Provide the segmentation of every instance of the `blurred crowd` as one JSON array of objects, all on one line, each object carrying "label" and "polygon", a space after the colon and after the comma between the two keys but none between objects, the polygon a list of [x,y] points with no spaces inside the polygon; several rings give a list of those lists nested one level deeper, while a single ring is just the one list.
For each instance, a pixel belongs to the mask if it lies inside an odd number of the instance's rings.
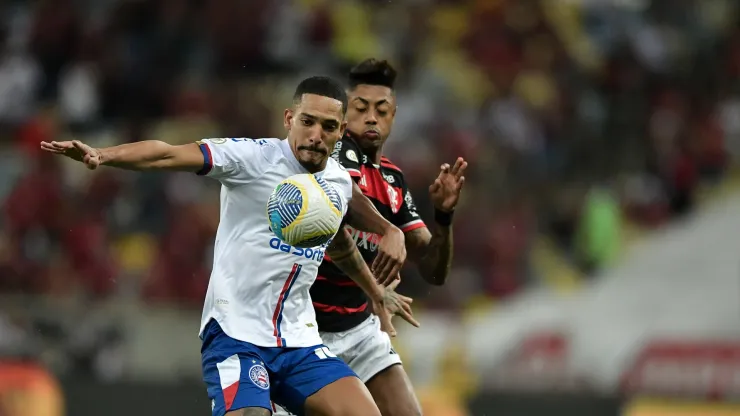
[{"label": "blurred crowd", "polygon": [[282,113],[299,78],[316,73],[342,77],[349,67],[368,56],[389,59],[399,71],[397,120],[385,153],[404,170],[422,212],[428,219],[431,209],[426,190],[442,162],[463,155],[470,162],[463,202],[455,221],[455,265],[449,288],[430,289],[409,270],[400,290],[426,301],[428,307],[458,309],[472,294],[483,293],[496,300],[540,280],[529,254],[538,238],[552,239],[559,255],[588,276],[618,257],[624,221],[654,228],[693,209],[698,185],[718,183],[740,150],[740,14],[736,2],[728,0],[481,0],[334,1],[326,0],[41,0],[1,2],[0,9],[0,157],[2,216],[0,231],[0,292],[82,297],[88,299],[135,298],[199,309],[207,285],[218,212],[218,183],[186,173],[163,174],[127,172],[104,168],[92,173],[77,164],[39,154],[39,141],[77,138],[99,147],[153,138],[181,144],[205,137],[282,137]]}]

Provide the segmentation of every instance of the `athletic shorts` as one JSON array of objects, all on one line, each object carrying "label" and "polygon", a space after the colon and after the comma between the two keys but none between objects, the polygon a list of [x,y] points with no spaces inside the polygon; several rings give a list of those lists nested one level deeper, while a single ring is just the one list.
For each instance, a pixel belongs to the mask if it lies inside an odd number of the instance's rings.
[{"label": "athletic shorts", "polygon": [[[403,363],[393,348],[388,334],[380,330],[380,323],[376,315],[372,315],[358,326],[343,332],[321,332],[322,341],[340,358],[345,361],[363,382],[367,383],[373,376],[394,365]],[[283,416],[291,414],[279,405],[274,412],[275,415]]]},{"label": "athletic shorts", "polygon": [[338,358],[324,345],[302,348],[261,347],[231,338],[224,333],[216,321],[212,320],[205,328],[202,338],[202,364],[204,380],[207,386],[208,395],[211,400],[213,416],[224,416],[227,412],[248,407],[260,407],[274,411],[273,402],[279,404],[293,414],[300,415],[304,414],[304,404],[307,398],[325,386],[345,377],[357,375],[342,360]]}]

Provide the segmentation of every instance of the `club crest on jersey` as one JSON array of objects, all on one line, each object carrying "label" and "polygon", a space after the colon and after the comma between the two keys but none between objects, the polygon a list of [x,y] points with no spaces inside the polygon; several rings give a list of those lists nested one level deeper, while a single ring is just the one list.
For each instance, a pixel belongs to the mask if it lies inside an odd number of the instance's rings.
[{"label": "club crest on jersey", "polygon": [[359,163],[359,160],[356,153],[351,149],[350,149],[346,151],[345,155],[347,159],[356,163]]},{"label": "club crest on jersey", "polygon": [[269,389],[269,378],[266,368],[259,364],[257,364],[252,366],[249,370],[249,376],[251,380],[254,384],[260,388],[265,389]]},{"label": "club crest on jersey", "polygon": [[390,208],[394,214],[398,212],[401,204],[399,194],[393,186],[387,186],[387,191],[390,203]]}]

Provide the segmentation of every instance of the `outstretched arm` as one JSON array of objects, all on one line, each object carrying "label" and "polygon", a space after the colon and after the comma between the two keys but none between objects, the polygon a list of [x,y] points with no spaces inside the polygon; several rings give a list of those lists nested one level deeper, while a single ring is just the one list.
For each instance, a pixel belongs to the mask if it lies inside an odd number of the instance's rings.
[{"label": "outstretched arm", "polygon": [[391,318],[385,307],[385,292],[382,286],[377,285],[374,277],[348,232],[342,226],[340,230],[327,248],[326,252],[331,258],[332,262],[354,281],[355,281],[368,297],[373,305],[373,311],[380,318],[381,324],[381,329],[395,337],[395,330],[391,323]]},{"label": "outstretched arm", "polygon": [[41,142],[41,148],[46,151],[63,155],[84,163],[90,170],[102,165],[107,165],[130,170],[174,170],[195,172],[203,168],[204,158],[197,142],[183,145],[171,145],[161,141],[150,140],[104,148],[94,148],[78,140],[72,141],[50,142]]},{"label": "outstretched arm", "polygon": [[405,239],[403,232],[392,224],[380,214],[371,201],[363,194],[357,184],[353,182],[353,192],[349,207],[347,219],[348,224],[357,229],[380,235],[381,239],[378,247],[378,253],[372,265],[372,269],[379,283],[387,285],[396,279],[406,259]]},{"label": "outstretched arm", "polygon": [[464,172],[468,163],[459,157],[452,168],[447,164],[442,165],[440,173],[429,189],[431,199],[435,208],[435,226],[432,234],[426,227],[417,228],[406,233],[406,245],[423,278],[429,283],[435,285],[444,285],[451,268],[453,254],[453,234],[451,226],[453,214],[464,182]]},{"label": "outstretched arm", "polygon": [[443,285],[446,281],[448,275],[451,268],[453,247],[453,235],[451,226],[443,226],[436,223],[433,234],[425,227],[416,229],[406,233],[406,244],[409,253],[424,280],[433,285]]}]

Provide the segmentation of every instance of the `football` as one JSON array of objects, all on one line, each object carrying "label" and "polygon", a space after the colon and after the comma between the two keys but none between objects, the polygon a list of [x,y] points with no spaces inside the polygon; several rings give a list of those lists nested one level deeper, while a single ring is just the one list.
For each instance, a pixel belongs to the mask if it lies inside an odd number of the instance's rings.
[{"label": "football", "polygon": [[311,248],[323,245],[329,242],[339,229],[342,219],[342,214],[340,198],[336,190],[324,180],[312,174],[296,174],[280,182],[273,191],[267,203],[267,214],[271,229],[276,236],[289,245],[301,248]]}]

